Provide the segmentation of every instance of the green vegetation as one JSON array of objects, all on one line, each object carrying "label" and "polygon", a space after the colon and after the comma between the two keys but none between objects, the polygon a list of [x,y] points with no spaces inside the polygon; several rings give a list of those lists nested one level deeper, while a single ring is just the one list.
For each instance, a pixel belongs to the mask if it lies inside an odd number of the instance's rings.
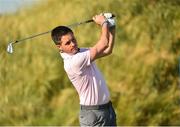
[{"label": "green vegetation", "polygon": [[[14,53],[11,55],[6,52],[7,44],[13,39],[18,39],[46,31],[60,25],[66,25],[88,19],[94,15],[103,12],[112,12],[117,16],[116,39],[115,47],[112,55],[108,57],[98,60],[97,63],[104,75],[111,93],[111,97],[117,113],[117,121],[118,125],[180,125],[180,94],[178,68],[178,60],[180,57],[180,4],[179,0],[107,0],[99,1],[85,0],[87,1],[75,0],[70,1],[64,0],[43,0],[40,4],[28,9],[23,9],[14,14],[0,16],[0,91],[0,125],[79,125],[78,121],[79,101],[77,93],[68,79],[64,70],[62,60],[59,55],[58,51],[51,40],[50,35],[46,35],[29,40],[25,43],[15,45]],[[92,46],[98,38],[100,30],[94,23],[90,24],[82,25],[74,29],[80,47]]]}]

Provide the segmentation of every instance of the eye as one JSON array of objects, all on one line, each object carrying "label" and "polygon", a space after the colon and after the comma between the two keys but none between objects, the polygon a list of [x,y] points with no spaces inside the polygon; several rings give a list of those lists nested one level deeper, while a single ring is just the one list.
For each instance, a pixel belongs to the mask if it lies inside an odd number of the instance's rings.
[{"label": "eye", "polygon": [[65,45],[69,45],[71,42],[72,41],[68,41],[68,43],[67,41]]},{"label": "eye", "polygon": [[74,38],[71,40],[74,42],[77,40]]}]

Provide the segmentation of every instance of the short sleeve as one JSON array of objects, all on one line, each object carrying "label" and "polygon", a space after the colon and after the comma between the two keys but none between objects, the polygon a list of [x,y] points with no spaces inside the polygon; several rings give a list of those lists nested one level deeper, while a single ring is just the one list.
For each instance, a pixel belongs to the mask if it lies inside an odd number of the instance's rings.
[{"label": "short sleeve", "polygon": [[85,50],[87,51],[80,52],[73,56],[71,65],[71,69],[72,69],[74,73],[79,74],[81,74],[85,68],[89,66],[90,64],[90,51],[89,50]]}]

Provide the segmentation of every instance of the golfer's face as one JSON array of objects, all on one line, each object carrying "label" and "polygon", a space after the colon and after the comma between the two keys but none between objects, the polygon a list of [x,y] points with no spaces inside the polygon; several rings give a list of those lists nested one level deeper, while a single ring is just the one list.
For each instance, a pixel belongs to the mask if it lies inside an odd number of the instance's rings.
[{"label": "golfer's face", "polygon": [[61,37],[61,43],[60,48],[63,52],[67,53],[74,54],[78,52],[78,49],[77,42],[73,34],[74,33],[69,33]]}]

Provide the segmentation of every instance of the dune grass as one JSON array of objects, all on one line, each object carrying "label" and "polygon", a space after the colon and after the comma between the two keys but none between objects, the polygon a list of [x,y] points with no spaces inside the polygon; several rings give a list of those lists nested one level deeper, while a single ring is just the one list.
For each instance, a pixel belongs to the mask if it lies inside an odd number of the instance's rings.
[{"label": "dune grass", "polygon": [[[176,0],[110,0],[96,1],[88,0],[84,1],[76,0],[69,1],[65,0],[43,0],[38,4],[31,8],[21,10],[14,14],[0,16],[0,92],[0,125],[79,125],[78,119],[79,101],[77,93],[67,77],[63,67],[63,63],[56,48],[51,39],[49,34],[15,45],[14,49],[14,53],[10,55],[6,51],[6,47],[9,42],[13,40],[22,38],[49,30],[59,25],[68,25],[72,23],[86,20],[96,14],[103,12],[113,12],[116,16],[116,41],[113,53],[111,56],[97,60],[98,65],[104,75],[111,93],[111,98],[117,114],[117,125],[180,125],[180,111],[179,107],[180,101],[180,94],[178,68],[179,51],[180,47],[180,2]],[[92,46],[98,39],[100,30],[95,24],[92,23],[80,26],[73,29],[77,38],[80,47]]]}]

